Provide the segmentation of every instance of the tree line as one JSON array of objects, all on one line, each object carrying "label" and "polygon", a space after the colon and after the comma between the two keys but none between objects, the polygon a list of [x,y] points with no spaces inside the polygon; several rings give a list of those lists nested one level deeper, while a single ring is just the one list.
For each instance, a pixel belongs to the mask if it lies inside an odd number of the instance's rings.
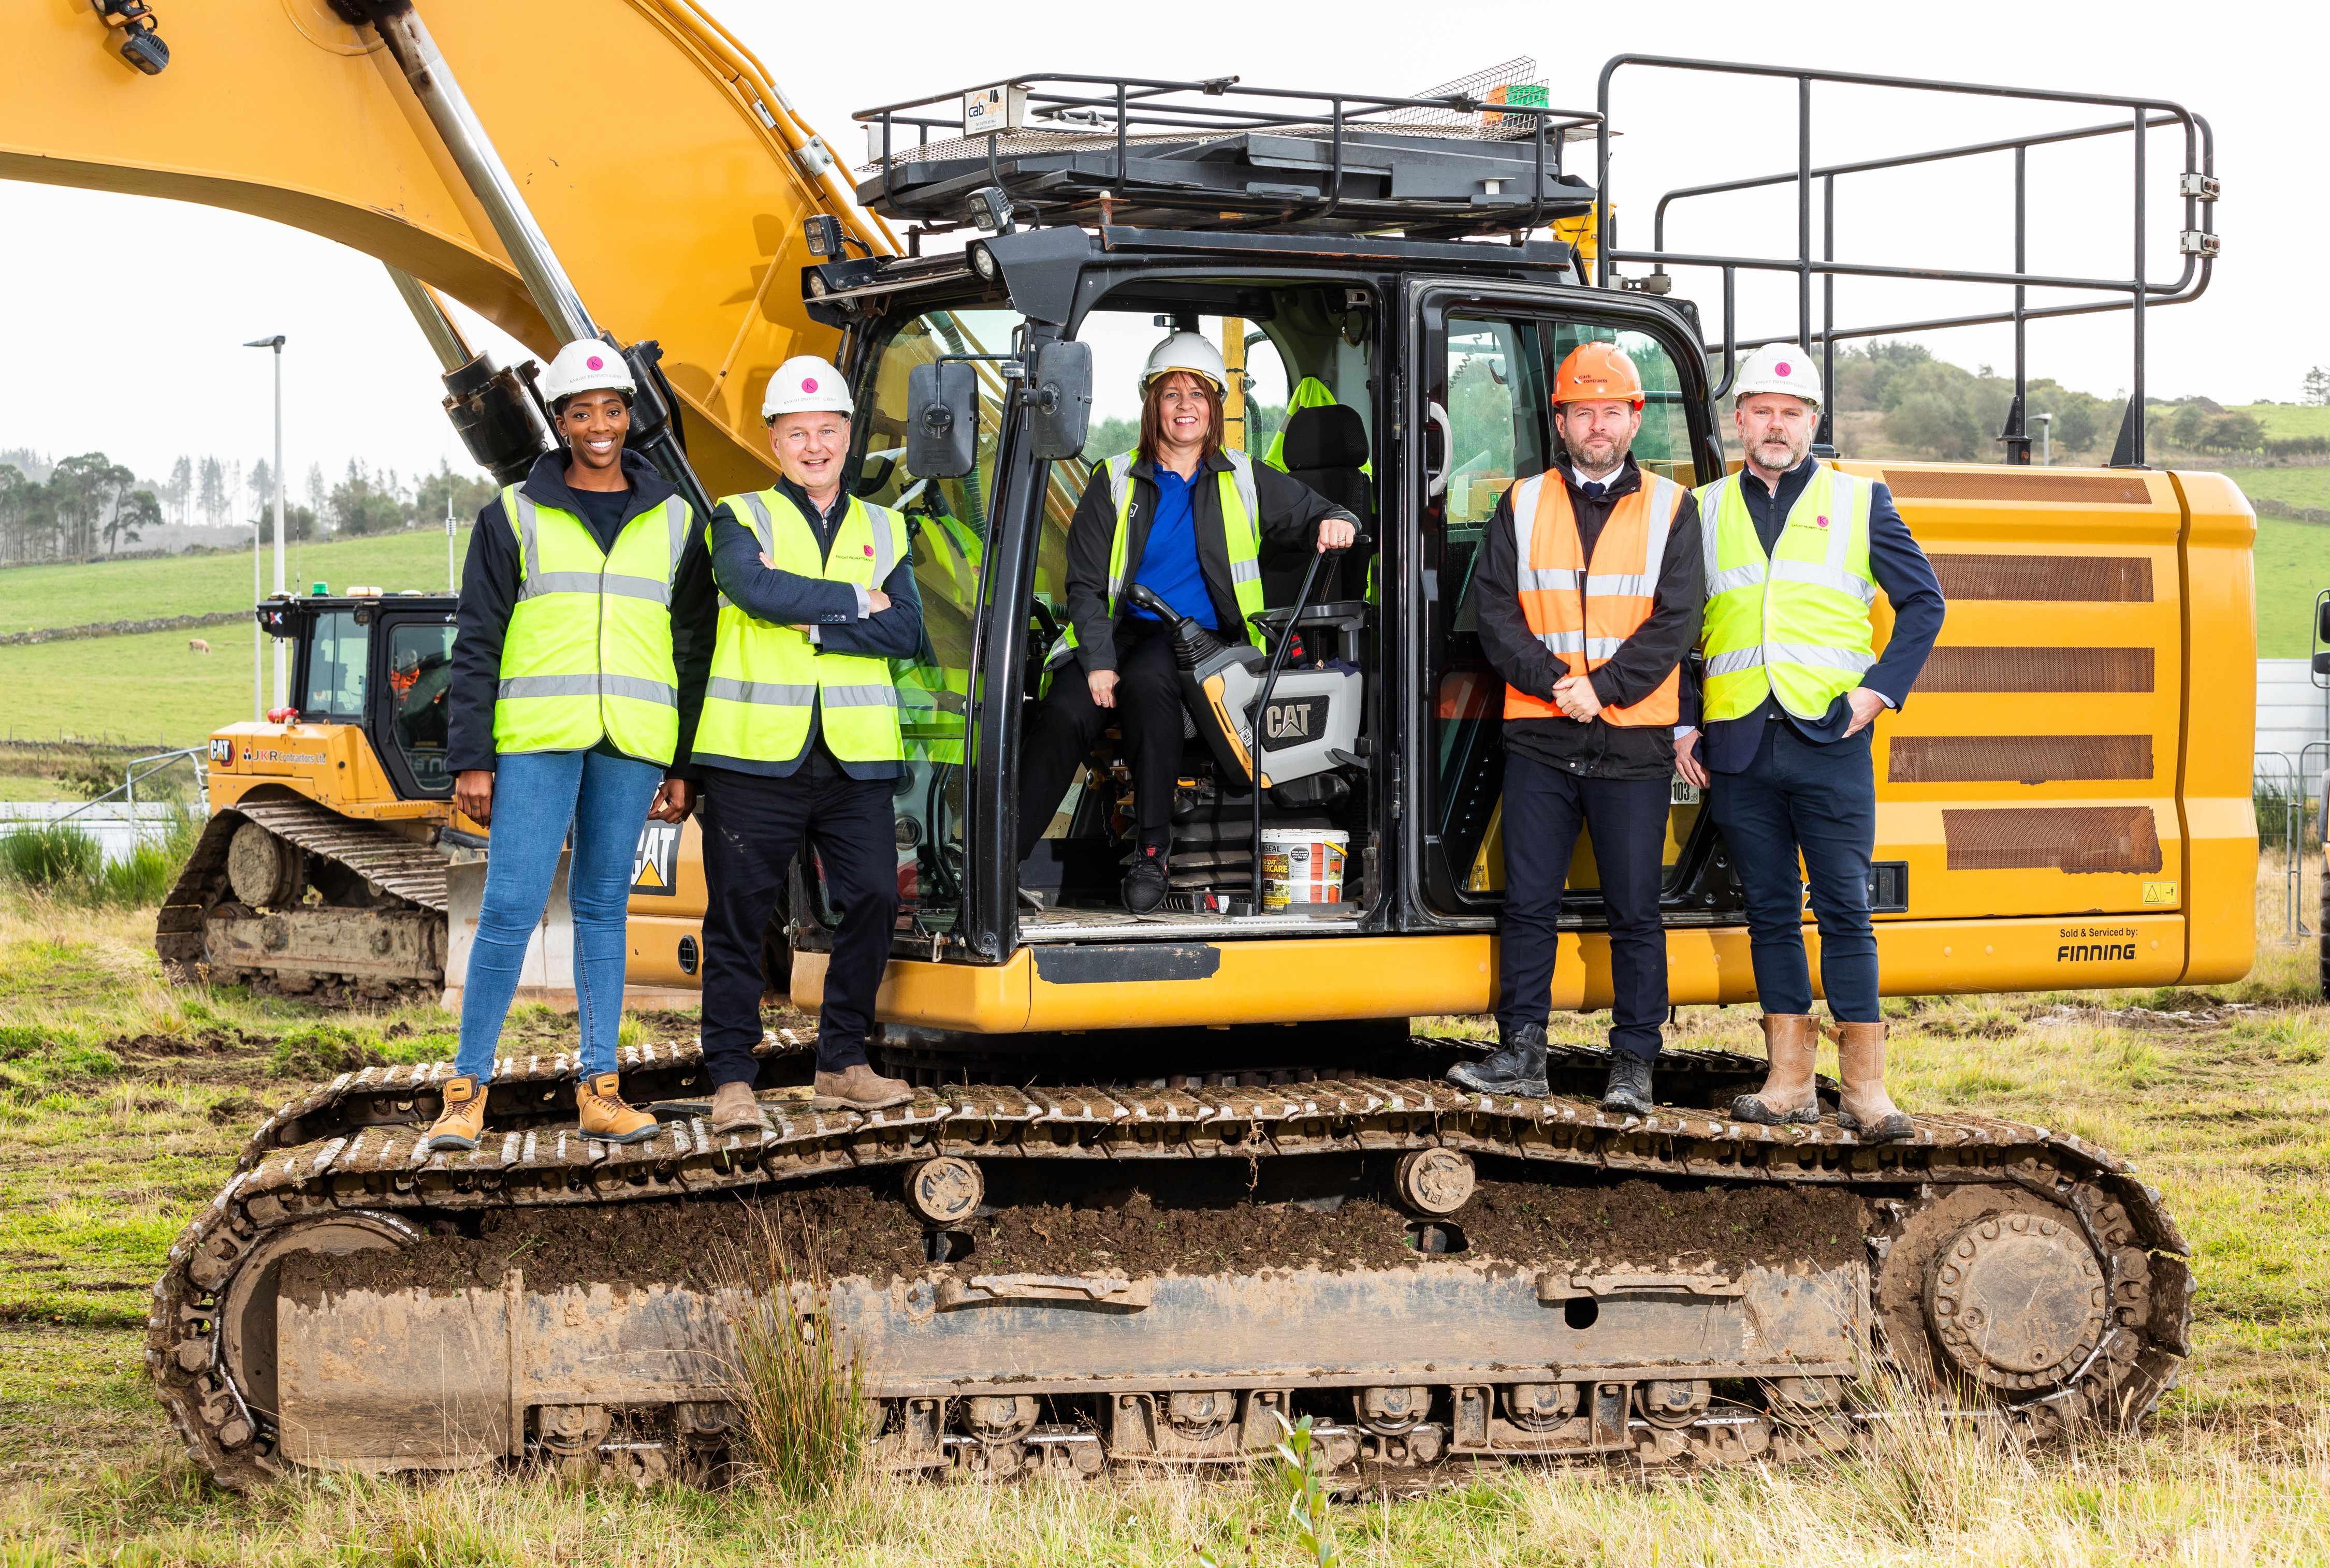
[{"label": "tree line", "polygon": [[[265,458],[246,465],[213,455],[179,457],[164,481],[144,479],[99,451],[52,461],[20,448],[0,452],[0,559],[12,563],[88,560],[142,543],[166,545],[166,525],[248,526],[258,519],[263,536],[271,534],[275,475]],[[376,469],[352,457],[337,483],[327,483],[321,464],[310,464],[302,488],[285,495],[285,536],[295,540],[381,534],[441,520],[450,504],[455,516],[470,520],[495,493],[490,479],[457,473],[446,463],[407,482],[394,468]]]},{"label": "tree line", "polygon": [[[1840,413],[1879,411],[1879,428],[1888,443],[1953,462],[1995,458],[2003,450],[1997,441],[2013,396],[2013,381],[1985,364],[1974,371],[1936,358],[1923,345],[1897,341],[1837,348],[1834,396]],[[2257,418],[2198,396],[2174,400],[2146,398],[2147,447],[2217,457],[2282,459],[2330,457],[2330,440],[2319,436],[2271,439]],[[2035,378],[2026,384],[2025,420],[2035,446],[2041,441],[2041,415],[2051,416],[2051,447],[2059,459],[2076,461],[2106,454],[2116,442],[2126,413],[2126,396],[2107,399],[2063,387],[2051,378]],[[2330,401],[2330,376],[2318,370],[2306,378],[2305,401]]]}]

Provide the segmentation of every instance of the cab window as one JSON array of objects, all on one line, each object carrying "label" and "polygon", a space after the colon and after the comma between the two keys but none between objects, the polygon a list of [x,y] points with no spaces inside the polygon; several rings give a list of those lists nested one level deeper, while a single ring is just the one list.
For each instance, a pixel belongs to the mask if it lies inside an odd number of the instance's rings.
[{"label": "cab window", "polygon": [[451,657],[455,628],[451,626],[405,623],[390,629],[389,684],[391,688],[393,740],[420,789],[430,794],[447,791],[452,783],[446,764]]},{"label": "cab window", "polygon": [[303,712],[330,720],[360,723],[365,719],[370,626],[359,624],[353,610],[330,610],[317,615],[308,647],[304,687]]}]

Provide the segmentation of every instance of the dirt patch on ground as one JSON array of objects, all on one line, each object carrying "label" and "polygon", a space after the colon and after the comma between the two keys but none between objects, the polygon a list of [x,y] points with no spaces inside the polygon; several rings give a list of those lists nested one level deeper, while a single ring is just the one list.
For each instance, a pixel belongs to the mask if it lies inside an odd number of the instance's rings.
[{"label": "dirt patch on ground", "polygon": [[[772,1197],[673,1200],[600,1207],[492,1211],[463,1223],[439,1222],[438,1233],[406,1249],[286,1262],[285,1287],[307,1294],[353,1289],[497,1288],[507,1268],[523,1268],[530,1289],[581,1283],[712,1287],[732,1274],[762,1275],[772,1235],[796,1276],[910,1278],[939,1271],[1217,1275],[1311,1267],[1328,1271],[1401,1267],[1417,1261],[1408,1214],[1372,1195],[1350,1196],[1330,1210],[1296,1202],[1257,1203],[1243,1193],[1151,1192],[1142,1185],[1094,1190],[1059,1203],[1009,1204],[971,1223],[951,1245],[970,1252],[934,1265],[924,1229],[905,1208],[889,1179],[872,1185],[827,1185]],[[1805,1263],[1835,1268],[1860,1258],[1867,1215],[1858,1196],[1827,1188],[1671,1191],[1643,1179],[1606,1188],[1488,1181],[1457,1216],[1468,1260],[1492,1266],[1663,1269]]]}]

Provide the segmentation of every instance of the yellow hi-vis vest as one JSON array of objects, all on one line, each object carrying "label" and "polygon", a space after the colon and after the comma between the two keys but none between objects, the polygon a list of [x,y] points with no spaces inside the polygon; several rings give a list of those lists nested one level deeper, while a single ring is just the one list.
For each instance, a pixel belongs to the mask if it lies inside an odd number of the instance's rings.
[{"label": "yellow hi-vis vest", "polygon": [[1858,685],[1874,661],[1870,609],[1878,590],[1870,569],[1870,521],[1872,489],[1867,481],[1823,466],[1817,468],[1792,509],[1771,556],[1766,558],[1741,489],[1742,475],[1732,474],[1698,489],[1703,543],[1706,603],[1701,634],[1703,718],[1710,723],[1749,715],[1772,694],[1787,712],[1811,721],[1823,717],[1838,695]]},{"label": "yellow hi-vis vest", "polygon": [[[923,596],[924,655],[894,663],[905,760],[960,764],[964,759],[963,739],[968,715],[968,663],[946,664],[947,650],[937,647],[940,638],[957,647],[955,633],[945,624],[947,605],[967,609],[976,603],[984,552],[983,541],[964,524],[949,515],[923,515],[911,519],[925,545],[916,555],[917,581],[934,575],[947,579],[947,593]],[[932,630],[933,605],[940,606],[941,628]],[[968,646],[959,647],[960,657],[968,658]]]},{"label": "yellow hi-vis vest", "polygon": [[605,738],[628,756],[668,766],[676,753],[679,723],[669,617],[674,581],[692,520],[686,500],[676,496],[629,520],[610,551],[601,551],[587,524],[573,513],[537,505],[514,485],[500,494],[505,516],[518,543],[521,578],[503,645],[494,722],[495,750],[502,754],[589,749]]},{"label": "yellow hi-vis vest", "polygon": [[[788,761],[800,755],[807,742],[813,709],[820,709],[824,741],[836,758],[848,761],[896,760],[902,759],[897,694],[886,657],[818,652],[804,631],[754,618],[721,593],[716,639],[693,754],[703,760]],[[815,529],[795,503],[775,488],[723,499],[781,571],[870,590],[880,588],[909,549],[905,527],[898,514],[853,496],[829,551],[821,553]]]},{"label": "yellow hi-vis vest", "polygon": [[[1266,608],[1258,561],[1260,543],[1258,506],[1249,456],[1224,449],[1229,468],[1218,473],[1223,532],[1239,617],[1234,640],[1251,643],[1255,639],[1250,619]],[[1104,466],[1116,514],[1106,588],[1108,608],[1112,621],[1122,615],[1122,599],[1139,563],[1127,561],[1130,510],[1135,488],[1131,470],[1136,457],[1129,452],[1107,458]],[[1079,644],[1072,621],[1047,652],[1047,669],[1057,668]],[[1226,641],[1233,640],[1233,628],[1219,628],[1217,633]]]}]

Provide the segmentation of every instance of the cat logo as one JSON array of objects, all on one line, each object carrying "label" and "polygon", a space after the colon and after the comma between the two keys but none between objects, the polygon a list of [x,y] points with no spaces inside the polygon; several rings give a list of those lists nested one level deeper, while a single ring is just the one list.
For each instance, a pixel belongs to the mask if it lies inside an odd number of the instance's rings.
[{"label": "cat logo", "polygon": [[677,871],[681,828],[679,825],[649,821],[643,826],[635,854],[634,875],[630,889],[633,895],[677,896]]}]

